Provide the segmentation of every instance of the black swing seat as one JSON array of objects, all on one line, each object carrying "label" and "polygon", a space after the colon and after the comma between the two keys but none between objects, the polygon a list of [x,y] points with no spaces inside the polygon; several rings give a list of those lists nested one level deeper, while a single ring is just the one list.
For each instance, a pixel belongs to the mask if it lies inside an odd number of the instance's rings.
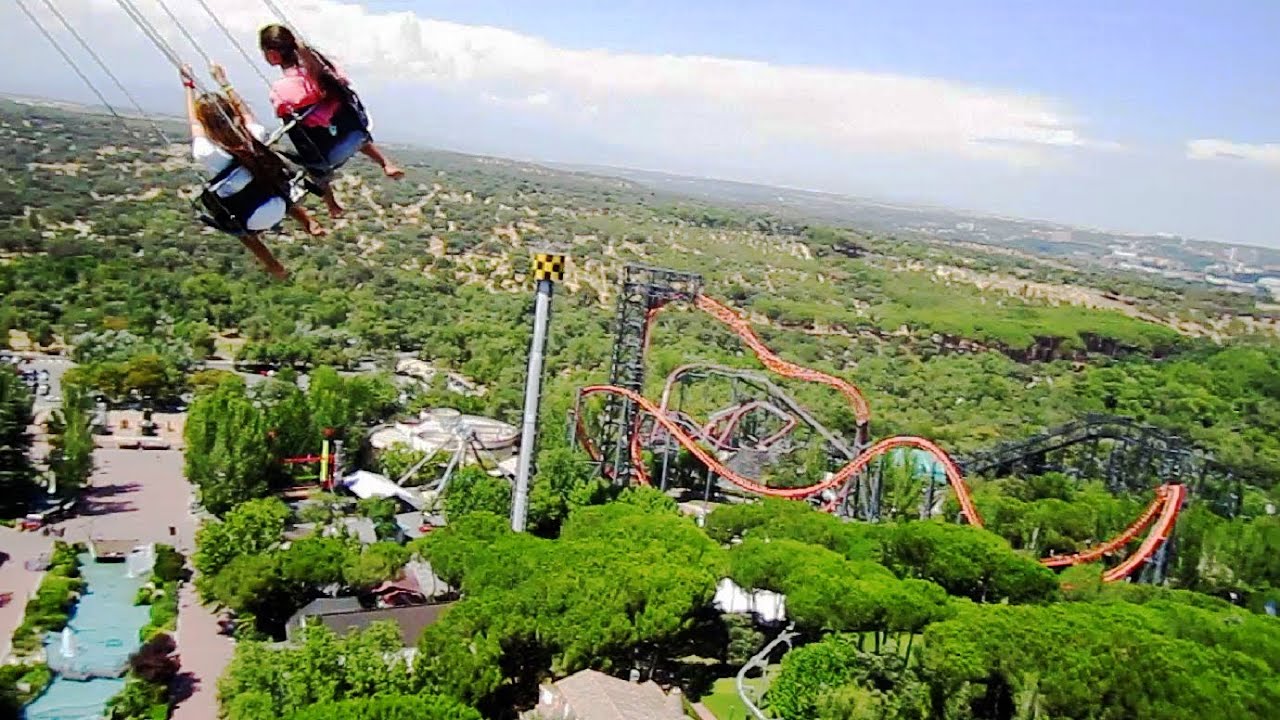
[{"label": "black swing seat", "polygon": [[[270,200],[281,196],[278,187],[255,177],[241,189],[225,197],[219,195],[218,191],[241,166],[237,163],[231,163],[206,184],[196,201],[199,220],[208,226],[225,233],[238,237],[243,237],[254,233],[247,228],[247,221],[257,209]],[[288,182],[289,197],[283,197],[287,208],[299,201],[306,192],[304,173],[298,172],[291,176]]]},{"label": "black swing seat", "polygon": [[349,89],[340,97],[341,105],[327,126],[307,126],[302,122],[316,107],[318,103],[293,112],[287,132],[295,151],[282,153],[288,158],[307,170],[308,174],[319,180],[326,179],[353,157],[366,144],[372,141],[367,113],[357,94]]}]

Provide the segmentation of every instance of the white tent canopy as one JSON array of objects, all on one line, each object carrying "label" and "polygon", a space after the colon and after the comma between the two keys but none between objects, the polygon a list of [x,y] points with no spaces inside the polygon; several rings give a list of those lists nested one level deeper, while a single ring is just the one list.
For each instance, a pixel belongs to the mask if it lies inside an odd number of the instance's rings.
[{"label": "white tent canopy", "polygon": [[416,510],[421,510],[424,506],[424,502],[421,496],[409,489],[398,486],[394,481],[380,474],[364,470],[359,470],[345,476],[342,480],[341,485],[354,495],[362,499],[373,497],[388,497],[397,498]]}]

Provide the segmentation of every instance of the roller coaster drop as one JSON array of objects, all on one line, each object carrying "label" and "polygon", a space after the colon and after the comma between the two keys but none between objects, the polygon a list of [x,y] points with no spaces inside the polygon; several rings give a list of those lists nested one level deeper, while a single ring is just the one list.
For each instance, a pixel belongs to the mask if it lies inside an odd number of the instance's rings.
[{"label": "roller coaster drop", "polygon": [[[1115,432],[1089,432],[1090,428],[1133,425],[1129,420],[1092,418],[1068,427],[1085,429],[1049,433],[1019,444],[1008,444],[963,461],[953,460],[942,448],[924,437],[895,436],[871,443],[869,439],[870,409],[861,391],[849,381],[781,359],[762,342],[748,322],[731,309],[703,294],[700,275],[637,265],[627,265],[620,285],[610,383],[581,388],[572,418],[572,434],[607,476],[620,483],[652,483],[642,458],[646,437],[653,447],[661,436],[664,487],[671,439],[717,476],[751,494],[794,499],[817,499],[828,512],[847,508],[851,496],[873,510],[861,514],[875,518],[879,490],[862,481],[873,461],[896,449],[909,448],[930,454],[944,473],[966,522],[982,528],[983,522],[964,480],[963,466],[972,472],[1007,469],[1027,457],[1035,461],[1029,465],[1043,468],[1048,452],[1101,437],[1128,440]],[[686,365],[671,373],[659,404],[642,396],[645,377],[644,358],[653,321],[660,310],[675,301],[690,302],[735,332],[767,369],[783,377],[825,384],[845,397],[856,418],[856,435],[852,447],[811,417],[765,377],[749,371],[705,365]],[[781,419],[784,427],[755,442],[755,449],[765,453],[802,422],[823,438],[830,453],[844,464],[819,482],[803,487],[771,487],[726,464],[721,457],[731,450],[729,436],[747,414],[759,409]],[[1042,559],[1047,567],[1063,567],[1096,561],[1120,551],[1147,529],[1147,537],[1126,559],[1103,574],[1107,582],[1124,579],[1164,553],[1188,491],[1180,482],[1165,482],[1143,514],[1116,537],[1079,553]],[[742,403],[701,423],[669,406],[673,385],[687,375],[717,375],[747,382],[768,395],[770,400]],[[602,395],[607,400],[594,434],[583,416],[583,400]],[[1166,464],[1160,468],[1167,477],[1180,477],[1191,452],[1181,451],[1182,466]],[[1057,445],[1043,438],[1058,438]]]}]

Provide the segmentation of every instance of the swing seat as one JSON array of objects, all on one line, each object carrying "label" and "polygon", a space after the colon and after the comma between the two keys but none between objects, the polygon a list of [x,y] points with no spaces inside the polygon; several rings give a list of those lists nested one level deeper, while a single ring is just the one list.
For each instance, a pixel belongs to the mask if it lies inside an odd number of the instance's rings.
[{"label": "swing seat", "polygon": [[287,133],[294,147],[294,153],[286,153],[287,157],[306,169],[310,177],[323,181],[344,165],[366,144],[372,141],[367,114],[355,93],[349,93],[343,100],[342,106],[334,115],[328,126],[306,126],[301,119],[315,109],[315,105],[304,108],[294,115],[294,121]]},{"label": "swing seat", "polygon": [[[262,204],[281,196],[265,184],[255,181],[251,182],[238,192],[226,197],[218,195],[218,189],[237,166],[233,166],[208,183],[195,201],[198,219],[206,225],[224,233],[241,239],[255,233],[247,228],[247,220]],[[289,197],[284,198],[287,207],[297,203],[308,192],[304,173],[298,172],[289,179]],[[283,222],[283,218],[271,230],[276,230]]]}]

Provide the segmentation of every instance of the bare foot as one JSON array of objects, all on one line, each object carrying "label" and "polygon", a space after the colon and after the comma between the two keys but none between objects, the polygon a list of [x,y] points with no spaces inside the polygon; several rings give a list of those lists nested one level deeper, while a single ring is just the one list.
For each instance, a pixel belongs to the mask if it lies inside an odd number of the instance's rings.
[{"label": "bare foot", "polygon": [[329,232],[317,222],[313,221],[308,224],[306,230],[311,236],[318,237],[326,236]]},{"label": "bare foot", "polygon": [[383,166],[383,169],[386,176],[393,179],[399,179],[403,178],[405,174],[404,170],[393,164],[389,163]]},{"label": "bare foot", "polygon": [[344,213],[344,208],[335,200],[325,200],[328,211],[330,217],[335,219],[343,217]]}]

